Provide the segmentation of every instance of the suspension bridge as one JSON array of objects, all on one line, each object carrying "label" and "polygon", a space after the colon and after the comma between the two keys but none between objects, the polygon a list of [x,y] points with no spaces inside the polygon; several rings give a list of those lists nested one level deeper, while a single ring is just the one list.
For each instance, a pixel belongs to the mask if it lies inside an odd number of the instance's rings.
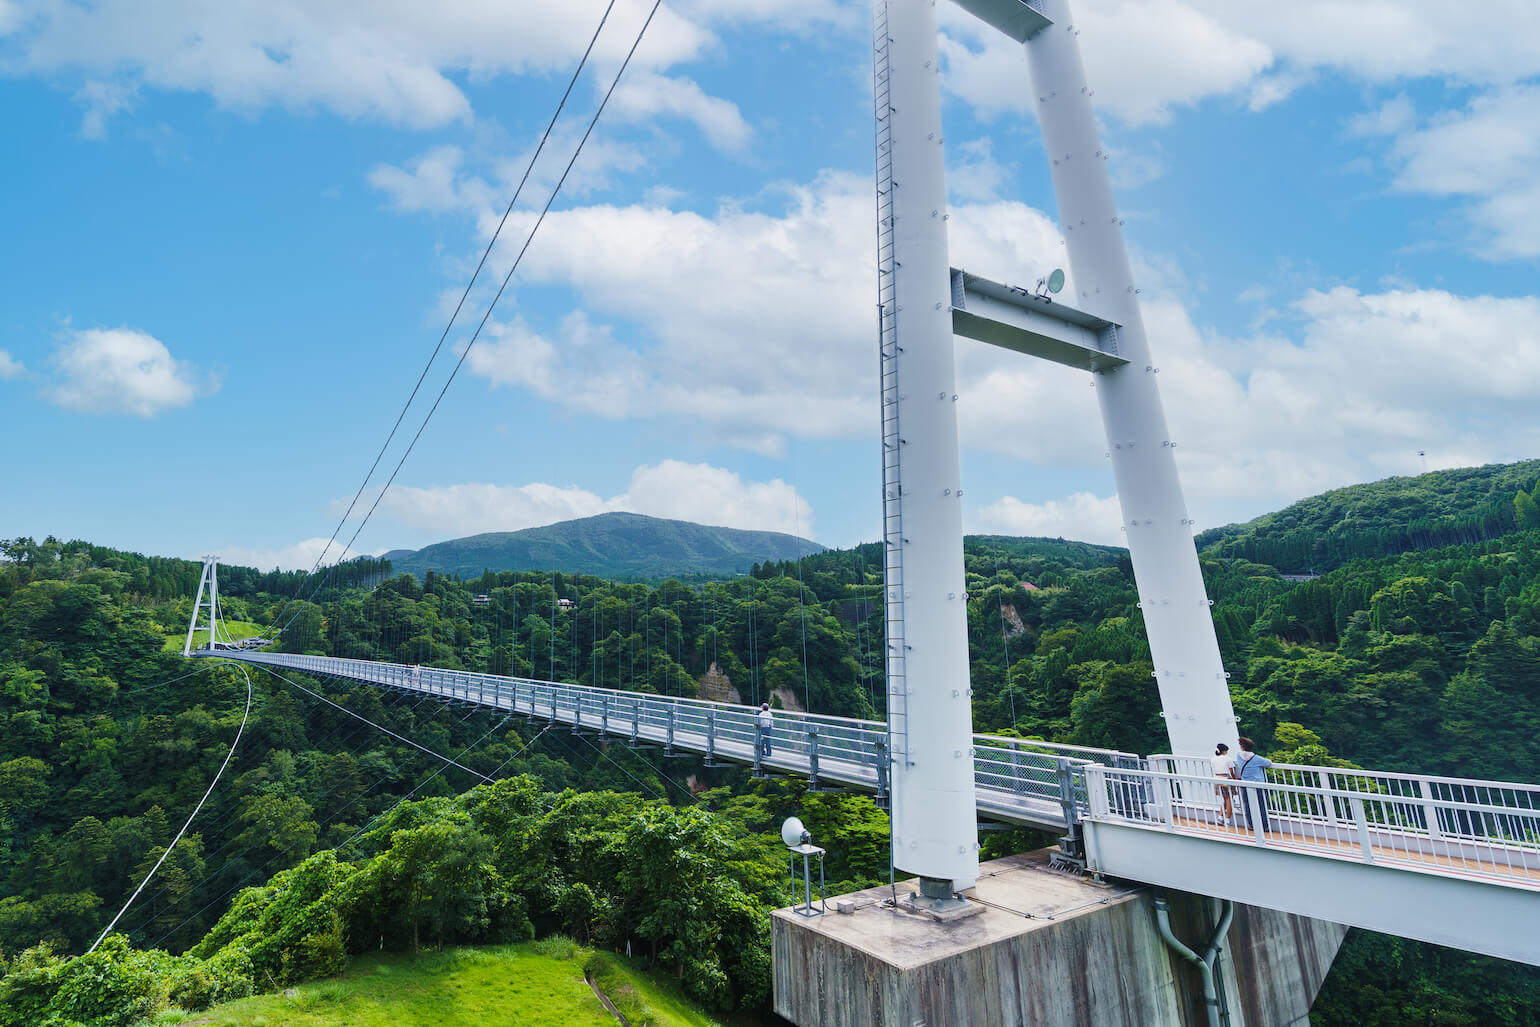
[{"label": "suspension bridge", "polygon": [[[1070,262],[1073,289],[1060,299],[1061,273],[1036,290],[1002,285],[949,264],[935,5],[929,0],[875,0],[874,45],[876,232],[886,720],[879,722],[779,711],[768,731],[742,705],[447,669],[278,652],[221,640],[213,565],[195,602],[186,655],[300,672],[501,711],[627,744],[806,778],[811,789],[844,788],[873,793],[891,812],[893,869],[917,875],[920,889],[903,906],[943,922],[975,913],[980,821],[1039,828],[1061,834],[1061,861],[1095,874],[1540,964],[1540,786],[1516,783],[1275,764],[1261,781],[1217,779],[1204,753],[1238,732],[1149,346],[1067,0],[957,0],[957,5],[1023,48]],[[1089,373],[1096,387],[1172,754],[1140,755],[972,733],[966,625],[954,334]],[[334,543],[380,463],[378,457],[331,538]],[[1205,995],[1213,1015],[1213,945],[1204,962]],[[909,995],[890,1008],[912,1010],[931,1000]],[[191,648],[203,615],[209,646]],[[1178,950],[1161,906],[1160,930]],[[1267,815],[1233,816],[1248,805]],[[1231,923],[1223,914],[1214,946]]]}]

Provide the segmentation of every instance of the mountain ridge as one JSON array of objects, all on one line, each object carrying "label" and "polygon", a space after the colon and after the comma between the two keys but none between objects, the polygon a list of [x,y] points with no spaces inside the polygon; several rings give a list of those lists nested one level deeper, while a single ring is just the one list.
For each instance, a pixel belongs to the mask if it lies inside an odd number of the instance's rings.
[{"label": "mountain ridge", "polygon": [[508,532],[488,532],[434,543],[417,550],[397,549],[384,554],[396,571],[422,576],[428,571],[473,578],[485,571],[529,571],[554,569],[620,579],[678,576],[731,576],[748,572],[755,563],[791,559],[825,551],[824,545],[782,532],[733,528],[624,512],[612,512]]}]

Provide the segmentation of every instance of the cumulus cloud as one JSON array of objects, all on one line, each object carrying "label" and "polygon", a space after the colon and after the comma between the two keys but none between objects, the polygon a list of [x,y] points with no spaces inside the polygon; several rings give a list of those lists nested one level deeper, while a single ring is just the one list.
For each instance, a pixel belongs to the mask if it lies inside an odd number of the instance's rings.
[{"label": "cumulus cloud", "polygon": [[[525,283],[574,290],[582,308],[549,326],[513,319],[497,324],[467,358],[467,369],[498,387],[524,389],[565,408],[611,418],[666,417],[696,419],[722,443],[777,457],[788,438],[865,438],[873,430],[874,377],[869,184],[857,176],[826,174],[807,186],[788,187],[783,210],[757,213],[727,206],[711,215],[648,206],[586,206],[556,213]],[[1540,433],[1523,404],[1540,386],[1540,347],[1521,335],[1540,320],[1540,298],[1463,296],[1411,286],[1371,291],[1343,287],[1271,298],[1267,329],[1234,338],[1200,328],[1182,298],[1185,286],[1157,260],[1141,259],[1145,320],[1162,369],[1161,386],[1196,518],[1211,525],[1237,505],[1276,504],[1353,481],[1419,470],[1418,449],[1435,461],[1515,459],[1540,446]],[[959,415],[965,448],[1058,468],[1082,470],[1107,466],[1096,395],[1085,375],[961,339],[957,351]],[[952,207],[949,228],[954,263],[998,280],[1029,284],[1046,269],[1066,262],[1057,228],[1042,212],[1012,201],[960,203]]]},{"label": "cumulus cloud", "polygon": [[657,464],[635,468],[626,491],[608,498],[574,485],[560,486],[537,482],[521,486],[469,483],[425,488],[396,486],[383,500],[381,510],[404,527],[437,539],[494,531],[510,531],[608,512],[624,511],[736,528],[779,531],[811,538],[814,533],[812,510],[793,486],[778,478],[765,482],[747,481],[733,471],[707,464],[665,460]]},{"label": "cumulus cloud", "polygon": [[56,405],[83,413],[104,414],[120,413],[149,418],[167,409],[189,405],[202,388],[217,389],[218,382],[210,378],[200,387],[198,372],[188,364],[174,359],[163,342],[144,332],[127,328],[73,331],[52,355],[55,379],[44,393]]},{"label": "cumulus cloud", "polygon": [[1039,503],[1024,502],[1013,496],[1006,496],[977,510],[970,519],[974,522],[970,530],[986,533],[1070,538],[1076,540],[1109,545],[1127,545],[1119,526],[1122,520],[1117,496],[1100,497],[1088,492],[1076,492],[1067,497]]},{"label": "cumulus cloud", "polygon": [[1467,214],[1474,228],[1473,248],[1489,258],[1532,258],[1540,255],[1540,179],[1534,171],[1540,164],[1540,85],[1528,84],[1502,88],[1476,96],[1463,110],[1445,112],[1418,126],[1409,103],[1392,102],[1379,113],[1386,134],[1395,135],[1388,154],[1396,170],[1392,186],[1400,191],[1468,200]]},{"label": "cumulus cloud", "polygon": [[12,357],[6,350],[0,350],[0,380],[7,380],[20,376],[25,370],[24,364]]},{"label": "cumulus cloud", "polygon": [[[1480,18],[1471,18],[1467,9],[1435,0],[1302,0],[1289,4],[1216,0],[1075,0],[1075,15],[1089,80],[1100,109],[1130,123],[1163,122],[1174,109],[1213,97],[1235,97],[1255,111],[1281,100],[1318,71],[1331,71],[1375,85],[1415,78],[1436,77],[1463,83],[1508,85],[1540,73],[1540,7],[1525,0],[1505,0],[1484,6]],[[1020,48],[949,5],[940,8],[945,87],[988,117],[1029,110],[1030,88]]]},{"label": "cumulus cloud", "polygon": [[707,95],[694,80],[681,77],[671,77],[652,72],[642,72],[624,79],[612,98],[608,109],[621,118],[631,120],[646,120],[661,115],[683,118],[695,124],[715,147],[728,151],[739,151],[747,146],[751,133],[737,106],[729,101]]},{"label": "cumulus cloud", "polygon": [[[1167,121],[1174,106],[1190,104],[1209,96],[1237,92],[1252,85],[1275,60],[1271,48],[1227,26],[1224,19],[1177,0],[1081,0],[1075,5],[1088,79],[1096,91],[1097,106],[1131,123]],[[987,117],[1031,112],[1033,95],[1022,48],[963,12],[941,7],[943,86]]]},{"label": "cumulus cloud", "polygon": [[[109,82],[126,97],[139,88],[206,93],[223,107],[250,111],[275,106],[298,110],[323,108],[346,117],[369,118],[413,128],[429,128],[471,118],[471,106],[455,77],[550,73],[571,68],[588,42],[606,0],[488,3],[477,0],[445,0],[432,4],[381,4],[363,0],[311,3],[300,0],[228,0],[215,4],[144,5],[133,0],[99,0],[90,4],[59,4],[46,0],[20,0],[0,9],[0,23],[9,22],[9,68],[23,72],[80,77],[101,92]],[[636,58],[641,69],[665,67],[696,58],[716,41],[708,24],[686,18],[667,5],[659,11]],[[594,50],[598,66],[615,68],[647,14],[643,0],[621,0]],[[87,93],[87,132],[98,130],[113,108]]]},{"label": "cumulus cloud", "polygon": [[[554,212],[522,276],[527,285],[560,285],[576,291],[586,312],[563,319],[556,331],[540,331],[518,320],[499,324],[469,355],[466,367],[497,385],[519,386],[586,412],[619,418],[666,412],[712,424],[720,441],[773,456],[783,452],[785,436],[849,437],[870,429],[875,370],[870,182],[862,176],[830,173],[806,186],[785,186],[786,203],[779,212],[748,211],[729,205],[710,215],[653,206],[589,206]],[[1058,231],[1042,213],[1019,203],[1001,201],[954,207],[950,223],[955,256],[965,267],[1007,281],[1027,281],[1064,261]],[[619,322],[640,326],[649,344],[637,344],[635,331],[620,332]]]},{"label": "cumulus cloud", "polygon": [[270,547],[226,546],[217,551],[222,564],[252,567],[263,571],[272,569],[309,571],[325,553],[321,566],[327,566],[362,555],[379,555],[361,553],[346,549],[340,542],[332,542],[328,548],[328,538],[316,537],[287,546]]}]

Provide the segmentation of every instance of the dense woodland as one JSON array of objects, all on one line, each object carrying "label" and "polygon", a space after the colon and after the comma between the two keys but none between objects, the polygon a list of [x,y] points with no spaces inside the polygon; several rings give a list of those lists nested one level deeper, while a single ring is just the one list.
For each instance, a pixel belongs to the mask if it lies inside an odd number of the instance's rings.
[{"label": "dense woodland", "polygon": [[[253,708],[240,748],[215,795],[100,951],[78,960],[172,838],[223,759],[244,710],[248,681],[238,669],[179,658],[199,565],[67,542],[4,542],[0,574],[0,941],[0,1023],[132,1022],[166,1003],[197,1004],[330,972],[351,952],[568,933],[605,945],[633,942],[704,1002],[720,1008],[763,1009],[768,985],[767,911],[785,899],[773,828],[795,809],[831,851],[833,877],[854,885],[886,879],[886,817],[865,798],[804,794],[794,783],[752,783],[742,770],[705,768],[494,715],[307,677],[251,673]],[[1531,529],[1540,463],[1379,483],[1298,503],[1315,517],[1228,529],[1204,541],[1204,568],[1241,726],[1276,758],[1530,780],[1540,751],[1540,525]],[[851,716],[882,715],[880,549],[867,546],[756,566],[750,575],[712,583],[620,582],[559,572],[486,573],[477,578],[395,575],[380,561],[345,565],[326,578],[222,568],[225,617],[281,632],[281,649],[513,673],[669,694],[703,694]],[[1123,551],[1062,541],[972,537],[966,548],[976,727],[1150,753],[1165,747],[1134,583]],[[1321,1023],[1540,1023],[1540,975],[1505,963],[1354,932],[1316,1009]],[[1376,501],[1403,503],[1412,481],[1430,518],[1487,517],[1492,482],[1509,482],[1507,525],[1450,545],[1408,549],[1404,535],[1350,528],[1395,521]],[[1253,558],[1301,526],[1343,543],[1334,570],[1302,583]],[[305,693],[308,688],[497,780],[492,784],[400,744]],[[1007,833],[990,845],[1042,843]]]}]

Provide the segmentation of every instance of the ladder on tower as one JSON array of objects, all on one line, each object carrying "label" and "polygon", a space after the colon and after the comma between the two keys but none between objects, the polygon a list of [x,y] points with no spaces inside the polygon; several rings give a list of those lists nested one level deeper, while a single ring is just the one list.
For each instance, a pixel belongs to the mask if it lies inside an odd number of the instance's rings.
[{"label": "ladder on tower", "polygon": [[899,347],[896,330],[895,280],[898,268],[895,257],[893,200],[892,103],[890,80],[890,43],[887,2],[879,0],[874,8],[874,111],[876,122],[876,191],[878,226],[879,375],[881,398],[883,515],[887,723],[890,760],[910,766],[908,741],[906,655],[904,616],[902,453],[904,442],[900,430]]}]

